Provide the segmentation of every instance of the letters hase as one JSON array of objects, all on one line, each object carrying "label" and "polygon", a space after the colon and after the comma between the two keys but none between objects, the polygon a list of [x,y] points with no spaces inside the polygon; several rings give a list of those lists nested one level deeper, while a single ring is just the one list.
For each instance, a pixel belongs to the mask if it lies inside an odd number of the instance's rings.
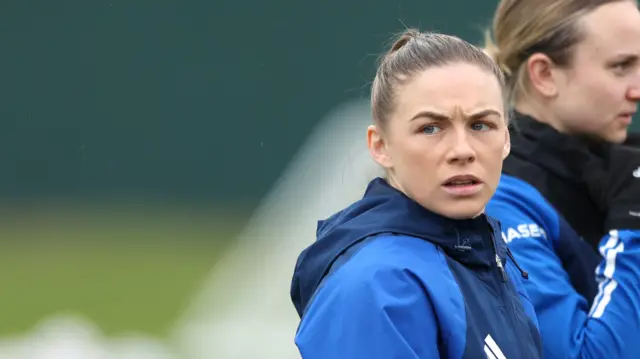
[{"label": "letters hase", "polygon": [[515,228],[511,227],[506,228],[506,233],[504,230],[502,233],[503,239],[508,243],[515,239],[524,238],[531,238],[529,237],[537,238],[542,237],[547,238],[546,232],[541,227],[534,223],[529,224],[521,224],[516,226]]}]

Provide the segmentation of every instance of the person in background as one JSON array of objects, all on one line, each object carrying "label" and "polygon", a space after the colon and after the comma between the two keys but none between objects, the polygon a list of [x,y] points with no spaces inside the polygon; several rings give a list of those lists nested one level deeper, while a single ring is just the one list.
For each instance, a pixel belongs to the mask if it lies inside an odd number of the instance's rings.
[{"label": "person in background", "polygon": [[640,178],[640,152],[623,145],[640,97],[640,13],[635,2],[627,0],[501,0],[493,21],[493,36],[488,36],[485,49],[505,73],[514,117],[512,124],[512,152],[505,162],[499,187],[487,207],[487,213],[500,221],[504,238],[518,261],[531,276],[524,286],[534,305],[540,326],[545,358],[638,358],[640,353],[640,304]]},{"label": "person in background", "polygon": [[385,178],[376,178],[370,182],[362,199],[327,219],[319,222],[316,241],[302,252],[297,261],[291,288],[291,298],[301,319],[295,338],[296,345],[304,359],[377,358],[541,358],[540,340],[533,308],[523,288],[523,275],[502,241],[498,223],[484,214],[484,209],[498,184],[503,160],[510,151],[502,73],[493,61],[478,48],[456,37],[410,30],[400,37],[381,61],[372,85],[371,103],[374,122],[366,132],[370,155],[386,172]]}]

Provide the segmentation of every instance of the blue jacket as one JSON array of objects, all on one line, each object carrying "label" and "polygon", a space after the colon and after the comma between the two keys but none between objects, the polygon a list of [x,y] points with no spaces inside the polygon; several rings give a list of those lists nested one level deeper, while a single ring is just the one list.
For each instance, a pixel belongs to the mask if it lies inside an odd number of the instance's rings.
[{"label": "blue jacket", "polygon": [[497,191],[487,207],[487,214],[500,220],[504,237],[517,261],[530,275],[529,280],[522,282],[535,308],[543,343],[545,358],[613,358],[620,359],[640,357],[640,231],[624,230],[615,230],[604,236],[600,242],[599,249],[601,262],[595,269],[598,292],[594,297],[586,297],[582,293],[589,293],[585,280],[593,278],[594,274],[591,268],[587,273],[579,268],[589,268],[580,263],[585,245],[582,239],[548,201],[531,184],[510,175],[503,174]]},{"label": "blue jacket", "polygon": [[521,273],[509,256],[497,222],[484,215],[468,220],[451,220],[428,211],[378,178],[370,183],[363,198],[346,209],[319,223],[316,242],[302,252],[297,262],[291,289],[291,297],[301,319],[295,341],[304,359],[379,358],[456,358],[541,358],[541,349],[535,314],[522,284]]}]

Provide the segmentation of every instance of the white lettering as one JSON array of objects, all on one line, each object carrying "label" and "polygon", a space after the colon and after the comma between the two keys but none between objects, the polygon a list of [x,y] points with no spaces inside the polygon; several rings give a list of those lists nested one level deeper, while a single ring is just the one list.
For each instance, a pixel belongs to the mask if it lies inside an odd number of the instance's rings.
[{"label": "white lettering", "polygon": [[521,224],[517,226],[518,232],[523,236],[521,237],[527,238],[531,236],[531,234],[529,230],[529,224]]},{"label": "white lettering", "polygon": [[521,238],[521,234],[513,228],[508,228],[507,233],[508,233],[507,238],[507,243],[511,242],[513,239],[517,238]]},{"label": "white lettering", "polygon": [[532,237],[540,237],[540,229],[537,225],[533,224],[529,224],[529,227],[528,225]]},{"label": "white lettering", "polygon": [[507,227],[502,233],[503,238],[505,242],[509,243],[515,239],[526,238],[547,238],[546,231],[538,225],[534,223],[523,223],[525,224],[520,224],[513,227]]}]

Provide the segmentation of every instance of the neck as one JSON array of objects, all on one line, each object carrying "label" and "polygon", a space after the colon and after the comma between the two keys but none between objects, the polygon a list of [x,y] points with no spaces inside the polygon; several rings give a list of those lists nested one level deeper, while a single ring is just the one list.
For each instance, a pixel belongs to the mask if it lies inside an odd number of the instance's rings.
[{"label": "neck", "polygon": [[570,134],[569,129],[562,125],[548,108],[529,102],[522,102],[515,105],[515,110],[523,115],[527,115],[534,119],[538,121],[546,124],[553,128],[557,131],[561,133]]}]

